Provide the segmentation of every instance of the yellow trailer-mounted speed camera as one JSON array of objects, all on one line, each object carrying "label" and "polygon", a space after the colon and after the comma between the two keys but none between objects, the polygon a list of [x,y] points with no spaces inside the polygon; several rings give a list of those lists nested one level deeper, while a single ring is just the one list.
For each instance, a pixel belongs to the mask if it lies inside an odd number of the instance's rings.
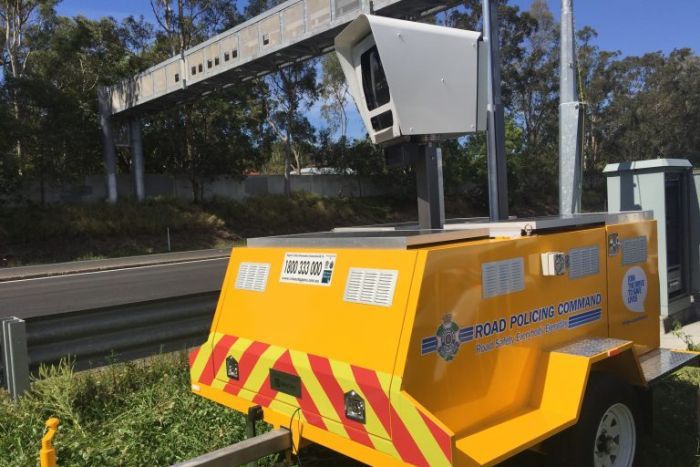
[{"label": "yellow trailer-mounted speed camera", "polygon": [[363,14],[337,36],[335,41],[336,51],[354,100],[372,141],[376,143],[389,144],[414,136],[425,135],[451,137],[485,130],[485,73],[483,44],[480,33]]},{"label": "yellow trailer-mounted speed camera", "polygon": [[246,246],[233,249],[208,339],[190,354],[192,392],[248,415],[250,431],[260,418],[278,429],[289,429],[295,450],[305,442],[315,442],[372,466],[493,466],[530,449],[549,455],[557,465],[572,467],[632,467],[645,421],[652,420],[652,384],[673,370],[699,360],[700,353],[660,349],[659,322],[660,296],[657,227],[650,212],[590,213],[538,218],[444,219],[440,140],[485,129],[488,106],[488,137],[495,139],[499,102],[493,36],[485,48],[478,33],[372,16],[359,16],[336,39],[336,49],[351,91],[372,140],[385,146],[387,158],[415,166],[419,222],[340,228],[331,231],[248,239]]}]

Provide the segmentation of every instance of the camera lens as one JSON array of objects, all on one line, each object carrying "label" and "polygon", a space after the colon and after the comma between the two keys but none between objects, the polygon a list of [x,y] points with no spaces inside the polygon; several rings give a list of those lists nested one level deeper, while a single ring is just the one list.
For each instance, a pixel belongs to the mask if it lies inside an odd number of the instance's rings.
[{"label": "camera lens", "polygon": [[361,66],[363,86],[367,107],[369,111],[388,103],[390,99],[389,88],[379,54],[377,47],[373,46],[361,55]]}]

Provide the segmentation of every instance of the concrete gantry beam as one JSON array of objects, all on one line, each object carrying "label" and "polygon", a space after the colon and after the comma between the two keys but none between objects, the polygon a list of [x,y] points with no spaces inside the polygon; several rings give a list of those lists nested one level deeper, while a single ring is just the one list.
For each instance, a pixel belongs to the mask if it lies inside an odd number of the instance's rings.
[{"label": "concrete gantry beam", "polygon": [[334,50],[334,37],[359,15],[370,12],[387,17],[420,19],[460,4],[459,0],[287,0],[260,14],[189,49],[111,87],[111,111],[113,115],[142,115],[146,112],[158,111],[185,101],[191,101],[223,87],[274,72],[287,65],[312,58]]},{"label": "concrete gantry beam", "polygon": [[[102,128],[108,199],[112,203],[117,202],[116,154],[110,118],[118,116],[122,119],[156,111],[188,101],[192,101],[217,90],[277,71],[282,67],[332,51],[335,36],[361,13],[372,13],[392,17],[420,19],[458,5],[459,0],[286,0],[267,11],[205,41],[138,74],[99,91],[100,120]],[[143,155],[141,142],[132,142],[136,198],[142,200],[145,194],[143,183]],[[134,139],[134,124],[129,121],[127,132]]]}]

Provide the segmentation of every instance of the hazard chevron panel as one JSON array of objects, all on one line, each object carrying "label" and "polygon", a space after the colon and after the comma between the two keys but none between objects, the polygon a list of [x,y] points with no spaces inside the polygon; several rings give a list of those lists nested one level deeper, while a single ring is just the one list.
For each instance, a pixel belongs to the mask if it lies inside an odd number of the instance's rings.
[{"label": "hazard chevron panel", "polygon": [[[189,358],[192,384],[198,386],[205,385],[288,416],[299,416],[302,421],[332,434],[384,453],[411,465],[450,465],[452,460],[452,435],[408,397],[400,393],[390,394],[394,376],[323,357],[234,336],[212,333],[205,344],[191,352]],[[270,368],[300,378],[301,384],[300,398],[273,389],[270,383]],[[364,424],[345,417],[344,395],[353,389],[365,400],[366,420]],[[232,355],[239,364],[239,380],[228,379],[225,360]]]}]

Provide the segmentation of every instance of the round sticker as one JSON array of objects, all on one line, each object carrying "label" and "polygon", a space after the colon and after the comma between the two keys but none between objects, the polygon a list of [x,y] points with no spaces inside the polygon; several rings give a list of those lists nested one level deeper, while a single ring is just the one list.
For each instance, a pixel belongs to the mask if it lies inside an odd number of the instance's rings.
[{"label": "round sticker", "polygon": [[644,312],[644,303],[647,293],[648,283],[646,275],[643,269],[637,266],[628,269],[623,278],[622,287],[622,298],[625,305],[630,311],[637,312]]}]

